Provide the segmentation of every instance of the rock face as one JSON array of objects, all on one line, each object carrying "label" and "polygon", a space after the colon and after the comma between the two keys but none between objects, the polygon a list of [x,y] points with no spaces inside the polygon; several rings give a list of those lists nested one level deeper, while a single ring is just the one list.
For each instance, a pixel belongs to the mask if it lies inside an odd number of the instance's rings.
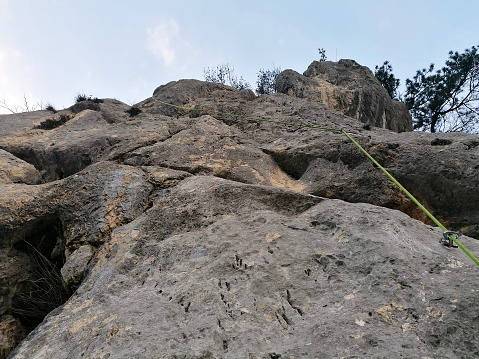
[{"label": "rock face", "polygon": [[277,91],[288,95],[317,101],[346,115],[357,119],[366,124],[373,126],[392,130],[397,132],[412,131],[412,119],[403,103],[392,100],[371,71],[366,67],[360,65],[353,60],[343,60],[338,62],[322,61],[324,62],[314,61],[302,75],[292,70],[283,71],[277,78]]},{"label": "rock face", "polygon": [[25,336],[25,331],[22,325],[19,320],[8,314],[0,316],[0,357],[5,358]]},{"label": "rock face", "polygon": [[37,184],[41,183],[42,179],[40,173],[36,170],[34,166],[28,163],[23,161],[7,152],[1,149],[0,150],[0,168],[3,168],[0,172],[0,183],[14,183]]},{"label": "rock face", "polygon": [[[137,112],[115,100],[77,106],[54,115],[44,112],[29,114],[15,122],[10,116],[0,116],[0,158],[6,169],[0,177],[0,359],[13,350],[8,358],[254,358],[421,357],[471,358],[479,356],[478,299],[478,268],[462,251],[448,249],[440,244],[441,231],[429,225],[424,215],[341,134],[227,116],[225,112],[286,122],[346,129],[382,164],[449,228],[464,232],[463,243],[477,256],[479,232],[479,166],[479,137],[461,134],[392,133],[382,129],[365,130],[361,123],[312,100],[279,94],[256,97],[249,91],[238,91],[222,85],[182,79],[159,87],[150,98],[136,105]],[[43,131],[39,125],[49,119],[59,127]],[[186,106],[188,110],[163,105],[160,101]],[[68,121],[54,122],[63,114]]]}]

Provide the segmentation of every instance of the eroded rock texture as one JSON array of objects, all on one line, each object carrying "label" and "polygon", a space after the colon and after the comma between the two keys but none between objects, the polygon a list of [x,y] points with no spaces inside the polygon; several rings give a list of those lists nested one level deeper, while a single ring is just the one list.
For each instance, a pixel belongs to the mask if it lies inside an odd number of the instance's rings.
[{"label": "eroded rock texture", "polygon": [[283,71],[277,78],[277,91],[286,94],[302,98],[306,98],[317,101],[346,115],[357,119],[369,125],[392,130],[397,132],[412,131],[412,119],[403,103],[393,100],[368,68],[360,65],[353,60],[342,60],[337,62],[325,61],[314,61],[302,75],[292,70]]},{"label": "eroded rock texture", "polygon": [[[478,356],[478,268],[461,250],[450,250],[439,244],[441,230],[429,226],[425,216],[341,134],[249,120],[206,111],[205,109],[289,122],[346,129],[384,166],[450,228],[464,232],[463,242],[474,253],[479,253],[479,230],[478,185],[479,141],[477,136],[458,134],[395,133],[381,129],[365,130],[362,123],[309,99],[279,94],[256,97],[249,91],[237,91],[221,85],[183,79],[159,87],[150,98],[135,106],[136,110],[115,100],[77,106],[54,115],[45,111],[26,115],[17,123],[12,116],[0,116],[0,160],[6,169],[0,173],[0,303],[0,355],[6,356],[27,333],[31,333],[12,351],[10,358],[293,358],[425,357],[472,358]],[[45,131],[40,124],[49,118],[59,125]],[[162,105],[159,101],[186,106],[192,111]],[[67,121],[54,121],[60,115],[69,116]]]}]

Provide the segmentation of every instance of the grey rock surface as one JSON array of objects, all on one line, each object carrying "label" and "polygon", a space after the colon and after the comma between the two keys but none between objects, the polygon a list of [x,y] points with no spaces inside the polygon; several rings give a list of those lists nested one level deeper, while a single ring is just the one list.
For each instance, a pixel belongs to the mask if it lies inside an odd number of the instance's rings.
[{"label": "grey rock surface", "polygon": [[42,179],[40,173],[36,170],[34,166],[26,162],[19,159],[8,152],[0,149],[0,183],[14,183],[37,184],[41,183]]},{"label": "grey rock surface", "polygon": [[302,75],[292,70],[286,70],[278,75],[276,86],[278,92],[323,103],[329,107],[369,125],[392,130],[397,132],[412,131],[412,119],[404,104],[391,99],[386,91],[368,68],[360,65],[353,60],[343,60],[337,62],[325,61],[314,61]]},{"label": "grey rock surface", "polygon": [[82,245],[72,253],[66,260],[60,271],[63,279],[67,285],[73,286],[77,287],[80,283],[83,278],[89,262],[92,258],[95,253],[95,248],[90,245]]},{"label": "grey rock surface", "polygon": [[[34,182],[5,180],[0,183],[0,352],[3,357],[29,332],[8,358],[381,358],[386,357],[473,358],[479,355],[477,318],[479,311],[477,266],[461,251],[440,246],[441,231],[430,224],[422,213],[340,133],[301,128],[304,124],[346,129],[450,229],[462,231],[464,244],[477,256],[479,249],[479,201],[479,137],[461,134],[396,133],[378,128],[366,130],[360,122],[309,99],[278,94],[256,97],[250,92],[194,80],[181,80],[158,87],[152,97],[134,106],[142,111],[133,117],[124,112],[131,107],[114,100],[105,100],[93,109],[62,110],[72,118],[57,128],[46,130],[34,128],[52,114],[39,111],[10,126],[10,117],[0,115],[0,149],[13,168],[36,168]],[[53,307],[42,307],[43,315],[24,312],[46,298],[31,296],[30,302],[24,301],[27,293],[37,293],[39,279],[48,279],[50,287],[69,295]],[[254,121],[253,117],[298,124],[290,126]],[[189,110],[162,105],[160,101],[186,106]],[[48,260],[49,275],[44,276],[44,258]],[[231,117],[227,111],[250,118]]]},{"label": "grey rock surface", "polygon": [[5,315],[0,315],[0,357],[6,357],[16,346],[25,336],[25,331],[22,325],[19,320],[8,314],[3,314]]},{"label": "grey rock surface", "polygon": [[[435,242],[441,232],[412,219],[400,212],[364,204],[354,204],[256,185],[248,185],[206,176],[194,176],[167,192],[158,193],[151,208],[139,218],[113,231],[109,242],[100,249],[85,281],[65,305],[52,313],[13,353],[12,358],[40,358],[51,356],[62,358],[96,357],[135,358],[265,358],[269,356],[321,358],[344,357],[392,357],[387,353],[396,353],[404,357],[473,357],[479,353],[477,326],[472,325],[469,313],[478,313],[476,266],[461,252],[445,250]],[[470,240],[472,250],[479,251],[479,246]]]}]

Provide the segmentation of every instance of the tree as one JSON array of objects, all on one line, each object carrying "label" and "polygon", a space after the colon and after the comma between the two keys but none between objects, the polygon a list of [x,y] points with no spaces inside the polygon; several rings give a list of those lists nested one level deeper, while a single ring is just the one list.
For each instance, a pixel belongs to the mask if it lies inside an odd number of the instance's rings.
[{"label": "tree", "polygon": [[322,62],[327,61],[326,52],[324,48],[318,48],[318,49],[320,56],[320,60],[318,61]]},{"label": "tree", "polygon": [[205,81],[210,82],[219,83],[225,85],[227,85],[239,90],[251,88],[248,82],[244,81],[243,77],[238,78],[234,73],[234,67],[227,63],[225,64],[217,65],[216,69],[205,68],[203,69]]},{"label": "tree", "polygon": [[414,129],[427,130],[433,133],[437,131],[442,132],[460,132],[479,133],[479,55],[475,46],[466,50],[461,54],[457,52],[449,52],[449,57],[443,68],[434,72],[434,63],[427,69],[418,70],[412,80],[406,79],[406,86],[405,103],[414,119]]},{"label": "tree", "polygon": [[281,68],[277,67],[272,68],[274,69],[268,70],[262,69],[258,71],[256,95],[267,94],[271,94],[275,92],[275,88],[276,82],[277,77],[281,71]]},{"label": "tree", "polygon": [[[41,110],[45,109],[43,103],[41,102],[34,104],[29,103],[27,99],[25,93],[24,96],[24,105],[22,106],[18,106],[14,108],[8,105],[5,100],[0,100],[0,107],[1,107],[7,110],[13,114],[20,113],[38,111],[36,110]],[[48,103],[46,107],[50,106]]]},{"label": "tree", "polygon": [[375,70],[374,74],[375,76],[381,84],[387,91],[389,95],[392,99],[400,100],[400,96],[397,90],[400,84],[400,80],[395,78],[393,73],[393,69],[389,61],[385,61],[381,67],[375,66]]}]

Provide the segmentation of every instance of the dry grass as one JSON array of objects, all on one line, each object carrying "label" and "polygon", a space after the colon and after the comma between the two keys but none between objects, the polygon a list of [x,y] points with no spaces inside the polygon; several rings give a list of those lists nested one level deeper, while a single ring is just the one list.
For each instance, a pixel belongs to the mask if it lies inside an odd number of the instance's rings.
[{"label": "dry grass", "polygon": [[58,268],[36,248],[29,243],[24,241],[27,245],[32,264],[31,269],[31,278],[22,283],[24,289],[13,298],[11,311],[15,316],[19,318],[26,327],[32,327],[32,329],[42,322],[45,316],[54,309],[60,306],[69,298],[70,294],[66,284],[63,279]]}]

